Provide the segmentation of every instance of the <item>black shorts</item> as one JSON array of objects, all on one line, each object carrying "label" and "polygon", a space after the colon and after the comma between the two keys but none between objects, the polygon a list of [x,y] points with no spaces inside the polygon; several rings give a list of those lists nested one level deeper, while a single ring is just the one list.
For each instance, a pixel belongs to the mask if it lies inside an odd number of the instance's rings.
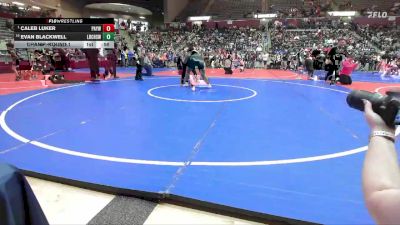
[{"label": "black shorts", "polygon": [[346,85],[351,85],[352,83],[352,78],[350,76],[342,74],[341,76],[340,74],[340,80],[339,80],[341,84]]}]

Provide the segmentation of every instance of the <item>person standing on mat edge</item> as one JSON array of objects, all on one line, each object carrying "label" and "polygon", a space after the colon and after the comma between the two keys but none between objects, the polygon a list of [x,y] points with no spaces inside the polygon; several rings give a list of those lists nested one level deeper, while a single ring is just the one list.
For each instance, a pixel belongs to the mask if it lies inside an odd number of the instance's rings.
[{"label": "person standing on mat edge", "polygon": [[136,55],[136,68],[137,66],[135,80],[143,81],[142,75],[142,71],[144,62],[144,58],[142,53],[139,51]]},{"label": "person standing on mat edge", "polygon": [[265,52],[262,56],[262,58],[264,69],[268,69],[268,64],[269,56],[268,52]]},{"label": "person standing on mat edge", "polygon": [[181,77],[181,85],[185,84],[184,83],[184,62],[183,64],[184,58],[183,60],[184,55],[184,53],[182,57],[182,54],[179,54],[177,60],[177,65],[178,73]]},{"label": "person standing on mat edge", "polygon": [[335,84],[339,79],[339,72],[342,68],[342,64],[346,57],[346,49],[345,51],[346,42],[344,39],[340,38],[339,40],[338,38],[338,45],[337,47],[333,47],[328,53],[328,58],[327,62],[326,69],[329,72],[326,74],[325,81],[331,80],[331,84]]},{"label": "person standing on mat edge", "polygon": [[196,69],[196,66],[200,72],[202,78],[208,85],[208,87],[211,87],[210,81],[209,80],[205,73],[205,63],[203,58],[199,53],[199,52],[195,50],[194,46],[190,46],[187,51],[191,54],[190,55],[186,63],[187,65],[184,82],[185,83],[189,81],[190,71],[192,71]]},{"label": "person standing on mat edge", "polygon": [[116,79],[120,77],[117,76],[117,71],[116,71],[118,59],[117,55],[117,51],[115,47],[114,49],[108,50],[108,52],[106,56],[107,58],[107,66],[104,75],[104,80],[110,73],[110,76],[113,76],[115,80]]},{"label": "person standing on mat edge", "polygon": [[227,74],[232,75],[233,73],[232,69],[232,65],[233,63],[231,59],[231,55],[228,55],[227,59],[225,60],[224,65],[225,74]]},{"label": "person standing on mat edge", "polygon": [[312,55],[313,54],[309,54],[307,58],[305,60],[305,68],[307,72],[308,76],[308,79],[313,79],[314,75],[314,59]]},{"label": "person standing on mat edge", "polygon": [[244,72],[245,68],[245,62],[243,58],[240,58],[239,61],[239,66],[240,72]]},{"label": "person standing on mat edge", "polygon": [[89,64],[91,77],[92,81],[95,80],[97,80],[100,75],[99,72],[99,58],[98,60],[99,54],[99,49],[85,49],[83,50],[85,54]]},{"label": "person standing on mat edge", "polygon": [[181,85],[186,86],[185,78],[187,69],[187,61],[188,61],[190,56],[187,48],[185,48],[183,49],[182,58],[182,68],[181,81]]},{"label": "person standing on mat edge", "polygon": [[152,67],[153,69],[152,63],[150,59],[150,53],[148,52],[149,53],[145,53],[143,59],[143,68],[144,68],[146,72],[146,74],[142,74],[148,76],[153,76],[152,73]]}]

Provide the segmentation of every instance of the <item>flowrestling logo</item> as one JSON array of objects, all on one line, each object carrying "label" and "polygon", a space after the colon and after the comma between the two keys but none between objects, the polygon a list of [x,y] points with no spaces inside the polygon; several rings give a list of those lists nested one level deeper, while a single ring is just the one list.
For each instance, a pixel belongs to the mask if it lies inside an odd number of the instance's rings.
[{"label": "flowrestling logo", "polygon": [[388,13],[386,12],[381,12],[377,11],[375,12],[369,11],[371,12],[367,12],[368,18],[386,18],[388,17]]},{"label": "flowrestling logo", "polygon": [[81,24],[83,23],[83,19],[60,19],[56,18],[58,19],[47,19],[47,23],[52,24]]}]

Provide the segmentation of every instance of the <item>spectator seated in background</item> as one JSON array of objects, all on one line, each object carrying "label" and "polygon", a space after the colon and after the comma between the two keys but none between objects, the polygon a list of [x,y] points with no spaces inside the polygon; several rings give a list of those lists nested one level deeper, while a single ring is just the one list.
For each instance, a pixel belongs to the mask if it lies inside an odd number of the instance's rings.
[{"label": "spectator seated in background", "polygon": [[11,20],[7,20],[6,23],[6,28],[9,30],[13,30],[13,21]]},{"label": "spectator seated in background", "polygon": [[155,68],[162,68],[164,67],[164,63],[163,62],[160,58],[161,57],[155,56],[153,59],[153,64]]}]

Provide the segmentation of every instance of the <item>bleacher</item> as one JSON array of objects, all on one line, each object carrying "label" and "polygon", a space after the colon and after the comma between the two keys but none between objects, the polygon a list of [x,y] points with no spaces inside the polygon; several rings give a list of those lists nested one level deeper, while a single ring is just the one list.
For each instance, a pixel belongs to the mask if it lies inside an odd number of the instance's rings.
[{"label": "bleacher", "polygon": [[204,15],[211,16],[215,19],[237,19],[244,18],[246,14],[254,12],[261,11],[262,7],[262,0],[200,0],[192,0],[186,8],[182,12],[177,18],[178,21],[182,21],[186,20],[189,16],[199,16]]},{"label": "bleacher", "polygon": [[6,25],[7,19],[1,18],[0,19],[0,40],[12,40],[13,38],[13,32],[6,27]]},{"label": "bleacher", "polygon": [[0,74],[13,72],[12,67],[12,60],[11,56],[7,53],[7,49],[6,45],[9,41],[13,39],[13,32],[8,29],[6,24],[8,20],[4,18],[0,18]]},{"label": "bleacher", "polygon": [[269,4],[270,6],[274,6],[278,8],[286,9],[293,8],[299,8],[303,6],[303,2],[298,0],[269,0]]},{"label": "bleacher", "polygon": [[209,0],[191,0],[188,5],[180,14],[176,19],[176,20],[181,21],[186,21],[188,17],[193,16],[199,16],[203,15],[204,11],[207,6],[207,5],[209,2]]},{"label": "bleacher", "polygon": [[13,64],[11,56],[7,55],[1,55],[1,52],[0,55],[0,74],[3,73],[8,73],[13,72],[12,67]]},{"label": "bleacher", "polygon": [[261,0],[216,0],[211,6],[209,10],[208,14],[215,17],[218,17],[218,19],[237,19],[244,18],[246,14],[254,12],[261,11],[262,7],[262,3]]},{"label": "bleacher", "polygon": [[[334,0],[330,1],[326,0],[319,0],[321,1],[311,1],[314,5],[318,2],[320,6],[324,6],[323,8],[328,11],[330,10],[334,11],[341,10],[345,11],[346,10],[352,10],[361,11],[367,9],[378,11],[389,11],[392,7],[395,2],[398,2],[398,0],[393,0],[375,1],[371,2],[370,0]],[[298,0],[268,0],[268,5],[272,7],[273,11],[279,11],[286,12],[290,10],[295,8],[300,9],[310,9],[311,4],[307,4],[306,0],[302,1]]]},{"label": "bleacher", "polygon": [[[191,0],[189,4],[176,19],[178,21],[184,21],[191,16],[202,16],[204,15],[211,16],[215,19],[235,19],[246,18],[248,14],[259,12],[281,12],[286,15],[289,11],[297,9],[300,10],[304,9],[308,11],[312,9],[310,4],[308,4],[306,0],[300,1],[302,0]],[[395,2],[399,0],[394,0],[376,1],[372,2],[369,0],[334,0],[332,1],[324,0],[314,1],[314,6],[318,1],[324,11],[336,10],[355,10],[359,11],[367,9],[389,11]]]},{"label": "bleacher", "polygon": [[294,0],[269,0],[269,3],[273,10],[275,12],[279,11],[280,12],[289,12],[293,9],[300,9],[306,6],[307,8],[307,6],[305,3],[304,6],[302,1]]},{"label": "bleacher", "polygon": [[377,10],[389,10],[394,3],[399,1],[397,0],[387,0],[377,1],[359,0],[352,0],[352,4],[354,9],[357,10],[361,10],[370,8],[374,6],[375,5]]}]

